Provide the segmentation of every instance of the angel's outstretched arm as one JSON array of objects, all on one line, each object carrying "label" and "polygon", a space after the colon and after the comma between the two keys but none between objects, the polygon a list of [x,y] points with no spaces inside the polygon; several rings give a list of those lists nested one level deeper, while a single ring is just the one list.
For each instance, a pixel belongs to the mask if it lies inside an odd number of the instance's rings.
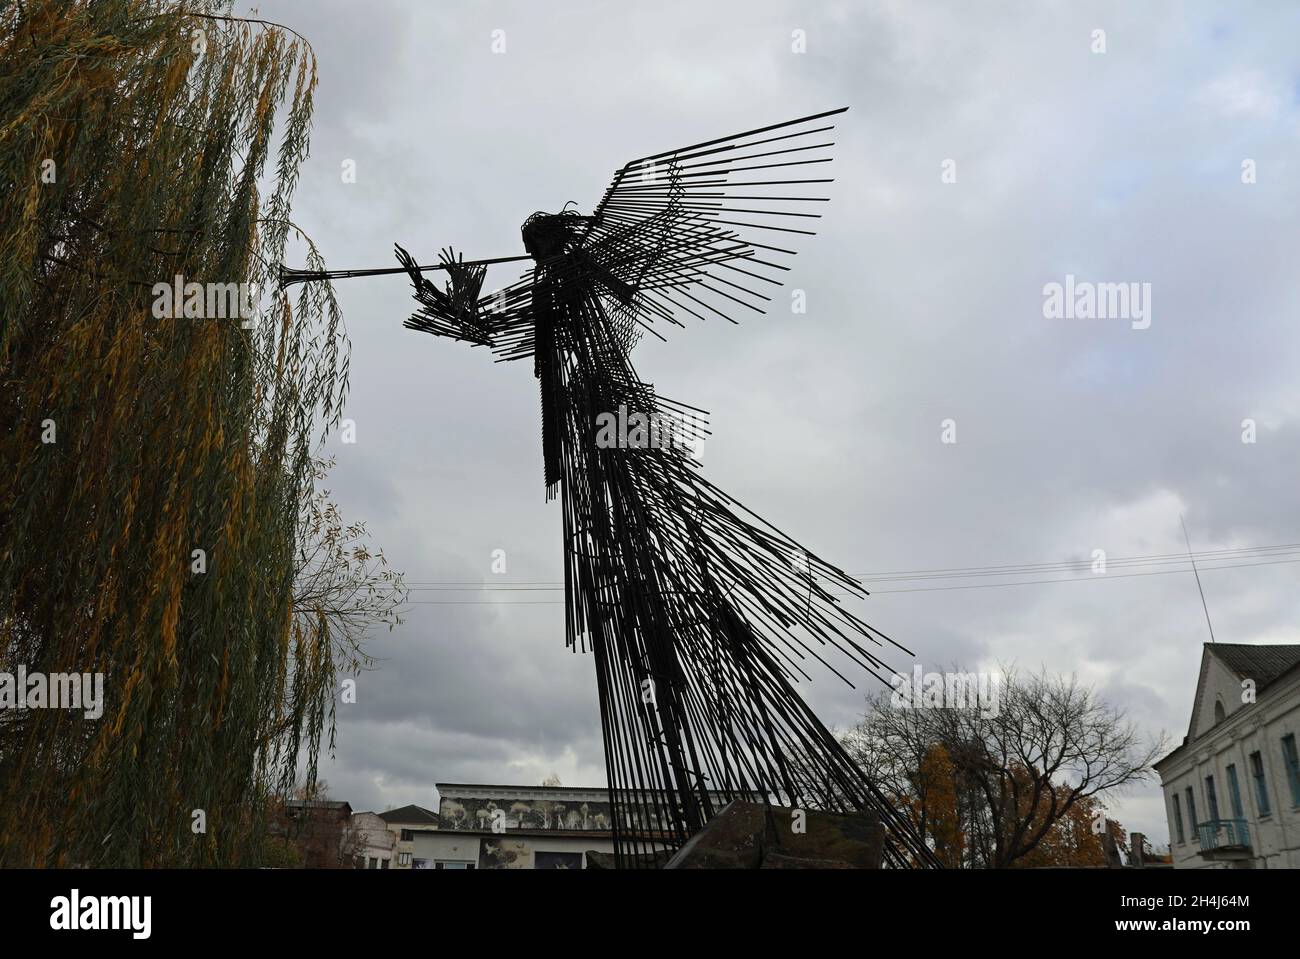
[{"label": "angel's outstretched arm", "polygon": [[482,308],[480,293],[486,270],[484,265],[467,265],[449,248],[440,251],[440,260],[449,277],[445,290],[439,288],[422,274],[414,258],[403,247],[395,246],[398,259],[411,276],[420,310],[406,322],[408,327],[481,345],[492,347],[492,331],[488,316]]}]

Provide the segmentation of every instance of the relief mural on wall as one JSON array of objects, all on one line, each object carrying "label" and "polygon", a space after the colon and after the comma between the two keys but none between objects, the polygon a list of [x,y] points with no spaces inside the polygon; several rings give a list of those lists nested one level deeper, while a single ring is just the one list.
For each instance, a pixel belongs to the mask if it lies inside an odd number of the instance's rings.
[{"label": "relief mural on wall", "polygon": [[581,870],[583,866],[583,853],[562,851],[535,851],[528,841],[504,837],[483,837],[480,841],[478,869],[568,869]]},{"label": "relief mural on wall", "polygon": [[492,830],[494,821],[502,821],[505,829],[585,831],[610,831],[613,826],[608,802],[578,802],[568,803],[546,800],[522,801],[505,797],[485,798],[443,799],[440,804],[439,814],[444,829]]},{"label": "relief mural on wall", "polygon": [[572,869],[579,870],[583,868],[583,853],[577,852],[558,852],[536,851],[535,856],[535,869]]},{"label": "relief mural on wall", "polygon": [[534,854],[531,845],[525,841],[503,837],[485,837],[480,840],[479,869],[534,869]]}]

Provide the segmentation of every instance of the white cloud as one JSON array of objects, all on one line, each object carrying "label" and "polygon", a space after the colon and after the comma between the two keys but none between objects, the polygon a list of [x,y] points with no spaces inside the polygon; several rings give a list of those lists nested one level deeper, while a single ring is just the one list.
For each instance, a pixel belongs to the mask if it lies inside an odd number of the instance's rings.
[{"label": "white cloud", "polygon": [[1252,119],[1269,120],[1275,118],[1285,103],[1285,97],[1280,86],[1260,70],[1243,70],[1216,77],[1201,87],[1195,99],[1197,103],[1226,117],[1243,117]]}]

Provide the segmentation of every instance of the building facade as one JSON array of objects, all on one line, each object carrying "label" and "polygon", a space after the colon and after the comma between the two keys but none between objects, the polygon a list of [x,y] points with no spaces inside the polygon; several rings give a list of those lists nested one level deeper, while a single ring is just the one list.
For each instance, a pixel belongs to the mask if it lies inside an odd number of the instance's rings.
[{"label": "building facade", "polygon": [[352,815],[345,851],[350,857],[355,868],[393,868],[397,858],[396,851],[397,835],[391,831],[380,815],[373,812],[359,812]]},{"label": "building facade", "polygon": [[613,854],[613,842],[611,833],[573,833],[561,831],[543,832],[528,830],[511,830],[501,834],[472,831],[442,830],[417,834],[415,840],[414,869],[587,869],[586,853],[593,851]]},{"label": "building facade", "polygon": [[607,789],[554,786],[527,787],[500,785],[438,783],[440,831],[416,835],[415,867],[435,869],[581,869],[587,867],[586,852],[613,853],[612,818]]},{"label": "building facade", "polygon": [[[381,813],[359,813],[353,816],[349,839],[352,861],[360,868],[391,869],[587,869],[587,852],[614,855],[613,817],[607,789],[600,787],[534,786],[436,783],[440,799],[438,813],[413,805]],[[639,836],[642,854],[653,855],[667,848],[659,824],[651,811],[649,821],[641,823],[635,811],[628,810],[622,831]],[[727,798],[714,794],[718,809],[726,805]]]},{"label": "building facade", "polygon": [[415,869],[416,835],[439,829],[439,817],[431,811],[417,805],[409,805],[381,813],[365,812],[352,815],[348,839],[348,852],[356,868],[381,869]]},{"label": "building facade", "polygon": [[1300,645],[1250,645],[1205,643],[1188,732],[1181,745],[1154,765],[1161,779],[1170,833],[1170,848],[1175,868],[1300,868]]}]

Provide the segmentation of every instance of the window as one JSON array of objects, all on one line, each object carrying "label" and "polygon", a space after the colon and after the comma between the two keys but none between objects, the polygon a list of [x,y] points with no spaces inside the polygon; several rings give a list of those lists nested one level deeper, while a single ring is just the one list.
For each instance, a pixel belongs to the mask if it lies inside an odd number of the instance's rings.
[{"label": "window", "polygon": [[1297,752],[1296,735],[1290,734],[1281,739],[1287,769],[1287,773],[1292,796],[1293,804],[1300,806],[1300,756]]},{"label": "window", "polygon": [[1178,844],[1185,842],[1183,821],[1180,803],[1178,795],[1175,793],[1172,797],[1175,830]]},{"label": "window", "polygon": [[375,858],[371,857],[366,857],[366,869],[373,869],[377,868],[377,862]]},{"label": "window", "polygon": [[1189,786],[1185,791],[1185,796],[1187,803],[1189,821],[1189,825],[1194,841],[1200,841],[1197,832],[1198,824],[1194,794],[1193,789]]},{"label": "window", "polygon": [[406,866],[410,866],[412,855],[408,852],[399,853],[399,865]]},{"label": "window", "polygon": [[1219,819],[1219,815],[1216,790],[1213,775],[1205,776],[1205,788],[1210,822],[1217,823]]},{"label": "window", "polygon": [[402,829],[400,832],[400,837],[401,841],[408,842],[413,840],[413,831],[409,829]]},{"label": "window", "polygon": [[1238,777],[1235,764],[1229,764],[1226,769],[1228,780],[1233,817],[1239,819],[1244,818],[1244,813]]},{"label": "window", "polygon": [[380,861],[380,869],[388,869],[390,861],[388,858],[381,858]]},{"label": "window", "polygon": [[1221,700],[1216,700],[1214,708],[1214,721],[1216,725],[1224,721],[1225,717],[1225,710]]},{"label": "window", "polygon": [[1260,816],[1268,816],[1271,810],[1268,796],[1264,770],[1261,753],[1257,751],[1250,754],[1251,772],[1255,783],[1257,800]]},{"label": "window", "polygon": [[468,862],[446,861],[438,861],[433,868],[441,870],[472,870],[476,868],[475,864]]}]

